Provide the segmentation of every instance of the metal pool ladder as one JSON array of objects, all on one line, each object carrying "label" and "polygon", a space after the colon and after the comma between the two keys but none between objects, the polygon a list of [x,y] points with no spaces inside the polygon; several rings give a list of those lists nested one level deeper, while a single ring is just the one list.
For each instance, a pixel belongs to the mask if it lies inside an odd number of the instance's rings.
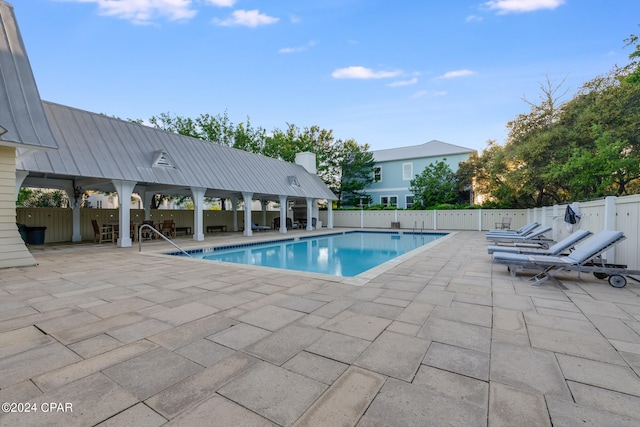
[{"label": "metal pool ladder", "polygon": [[168,242],[184,254],[189,257],[191,257],[191,255],[185,251],[171,240],[149,224],[144,224],[138,229],[139,252],[143,251],[142,250],[142,229],[147,228]]},{"label": "metal pool ladder", "polygon": [[[417,229],[417,221],[414,221],[413,233],[415,234],[415,233]],[[422,221],[422,223],[420,231],[421,234],[424,233],[424,221]]]}]

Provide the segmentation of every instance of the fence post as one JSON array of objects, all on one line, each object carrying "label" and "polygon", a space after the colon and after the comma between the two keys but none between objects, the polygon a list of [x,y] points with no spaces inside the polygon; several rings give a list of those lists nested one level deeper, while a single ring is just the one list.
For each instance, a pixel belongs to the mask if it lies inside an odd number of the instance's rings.
[{"label": "fence post", "polygon": [[558,235],[559,213],[559,205],[555,204],[552,209],[553,215],[552,236],[553,240],[556,241],[558,240]]},{"label": "fence post", "polygon": [[482,231],[482,209],[481,207],[478,211],[479,215],[478,226],[478,231]]},{"label": "fence post", "polygon": [[434,209],[433,212],[433,226],[435,232],[437,229],[437,210]]},{"label": "fence post", "polygon": [[[617,198],[614,196],[605,196],[604,215],[604,220],[603,229],[606,230],[612,231],[616,230],[616,202]],[[615,261],[615,247],[613,247],[605,252],[605,257],[610,263]]]}]

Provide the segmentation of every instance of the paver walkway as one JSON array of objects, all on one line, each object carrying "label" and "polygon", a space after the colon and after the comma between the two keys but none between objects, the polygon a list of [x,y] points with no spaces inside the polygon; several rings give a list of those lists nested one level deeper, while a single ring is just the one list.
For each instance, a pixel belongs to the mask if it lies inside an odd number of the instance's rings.
[{"label": "paver walkway", "polygon": [[[16,412],[0,413],[0,426],[157,426],[161,425],[264,426],[639,426],[640,418],[640,286],[632,283],[619,290],[592,276],[569,273],[561,278],[569,290],[563,291],[548,283],[532,288],[523,274],[511,279],[504,266],[492,265],[483,232],[457,232],[357,287],[323,276],[138,254],[137,248],[120,249],[108,244],[58,245],[32,249],[40,266],[0,271],[0,402],[13,402]],[[208,243],[229,239],[247,240],[230,234],[212,237]]]}]

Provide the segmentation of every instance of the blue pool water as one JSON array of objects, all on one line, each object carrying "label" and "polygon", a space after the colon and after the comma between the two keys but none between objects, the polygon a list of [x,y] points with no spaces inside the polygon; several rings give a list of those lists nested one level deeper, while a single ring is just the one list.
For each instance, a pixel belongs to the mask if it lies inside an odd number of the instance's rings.
[{"label": "blue pool water", "polygon": [[[410,233],[388,232],[365,232],[357,231],[304,238],[288,239],[255,244],[253,243],[216,248],[200,249],[187,251],[191,257],[221,262],[229,262],[319,273],[347,277],[352,277],[435,240],[446,235],[446,233]],[[186,256],[178,252],[173,252],[169,255]]]}]

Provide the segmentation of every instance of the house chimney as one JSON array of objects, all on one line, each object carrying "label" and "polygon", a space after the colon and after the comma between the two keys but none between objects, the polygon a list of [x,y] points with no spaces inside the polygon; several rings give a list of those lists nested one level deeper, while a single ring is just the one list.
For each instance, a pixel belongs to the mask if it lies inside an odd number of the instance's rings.
[{"label": "house chimney", "polygon": [[317,174],[316,163],[316,157],[315,153],[309,152],[302,152],[296,154],[295,159],[295,163],[304,167],[309,173],[313,174]]}]

